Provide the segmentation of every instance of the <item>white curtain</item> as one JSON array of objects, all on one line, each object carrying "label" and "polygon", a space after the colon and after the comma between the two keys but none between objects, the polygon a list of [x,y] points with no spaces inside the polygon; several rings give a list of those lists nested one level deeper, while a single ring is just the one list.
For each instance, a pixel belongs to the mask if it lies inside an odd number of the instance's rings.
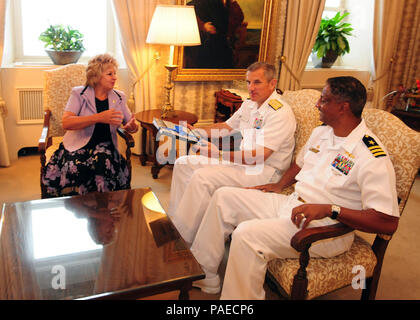
[{"label": "white curtain", "polygon": [[132,111],[135,112],[156,108],[156,88],[155,83],[156,75],[153,67],[153,50],[146,42],[147,33],[154,10],[158,1],[156,0],[113,0],[114,10],[120,33],[122,49],[125,60],[133,78],[135,105]]},{"label": "white curtain", "polygon": [[[1,75],[0,73],[0,166],[10,166],[10,162],[7,143],[4,125],[4,118],[7,114],[7,109],[4,101],[2,97],[2,92]],[[4,43],[5,21],[6,6],[7,2],[6,0],[0,0],[0,68],[2,62]],[[1,67],[0,72],[1,73]]]},{"label": "white curtain", "polygon": [[397,1],[393,0],[375,0],[375,5],[373,33],[373,54],[374,58],[373,83],[374,94],[372,103],[374,107],[384,109],[385,105],[383,99],[389,89],[390,75],[391,65],[396,52],[399,32],[403,16],[402,14],[405,6],[405,0],[401,0]]},{"label": "white curtain", "polygon": [[277,87],[283,91],[288,90],[297,90],[301,88],[300,81],[303,75],[308,58],[314,45],[319,28],[325,4],[325,0],[289,0],[287,6],[287,13],[286,28],[283,54],[281,58],[280,69],[279,82]]}]

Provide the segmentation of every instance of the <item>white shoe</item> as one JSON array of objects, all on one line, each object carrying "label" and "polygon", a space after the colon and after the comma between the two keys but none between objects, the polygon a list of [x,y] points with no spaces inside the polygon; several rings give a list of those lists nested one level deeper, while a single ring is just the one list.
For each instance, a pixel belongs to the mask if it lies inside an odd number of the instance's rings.
[{"label": "white shoe", "polygon": [[210,278],[205,278],[201,280],[194,281],[191,286],[199,288],[204,292],[210,294],[217,294],[219,293],[221,289],[220,284],[220,279],[218,275],[215,276]]}]

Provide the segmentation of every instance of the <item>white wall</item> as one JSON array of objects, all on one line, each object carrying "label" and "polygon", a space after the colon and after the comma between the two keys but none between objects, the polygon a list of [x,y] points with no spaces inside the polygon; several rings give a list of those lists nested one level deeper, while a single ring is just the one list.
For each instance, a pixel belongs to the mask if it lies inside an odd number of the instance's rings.
[{"label": "white wall", "polygon": [[372,38],[373,30],[374,0],[346,0],[346,4],[349,9],[350,14],[348,17],[348,22],[352,24],[352,28],[356,29],[352,32],[354,36],[348,37],[350,48],[350,52],[341,57],[340,57],[342,65],[351,66],[361,70],[371,70],[372,68],[371,64],[373,60],[372,55],[373,55]]},{"label": "white wall", "polygon": [[303,88],[323,89],[327,79],[331,77],[348,76],[352,76],[358,79],[367,89],[369,84],[370,75],[369,71],[364,71],[357,69],[350,68],[339,66],[334,66],[331,68],[307,68],[304,73],[301,82]]}]

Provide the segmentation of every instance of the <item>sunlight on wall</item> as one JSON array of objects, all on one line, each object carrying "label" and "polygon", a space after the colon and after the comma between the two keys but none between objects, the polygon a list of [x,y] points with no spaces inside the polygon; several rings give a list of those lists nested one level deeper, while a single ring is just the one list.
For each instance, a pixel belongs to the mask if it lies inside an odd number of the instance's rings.
[{"label": "sunlight on wall", "polygon": [[341,64],[349,67],[353,67],[362,70],[370,70],[373,53],[372,52],[373,48],[372,43],[373,26],[374,6],[374,0],[367,0],[363,1],[357,0],[347,0],[347,7],[350,14],[348,18],[354,29],[353,34],[355,36],[348,38],[350,46],[350,52],[342,57],[341,58]]}]

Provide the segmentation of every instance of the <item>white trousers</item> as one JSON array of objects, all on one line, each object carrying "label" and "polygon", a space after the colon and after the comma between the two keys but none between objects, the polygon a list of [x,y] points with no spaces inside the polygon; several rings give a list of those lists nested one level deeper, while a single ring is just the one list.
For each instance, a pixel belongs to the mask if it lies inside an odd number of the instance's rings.
[{"label": "white trousers", "polygon": [[[232,239],[223,287],[221,299],[265,299],[265,292],[263,288],[268,261],[277,258],[298,258],[299,253],[290,246],[290,240],[299,229],[291,221],[291,210],[302,203],[298,201],[296,194],[288,196],[238,188],[225,187],[217,190],[211,200],[192,245],[191,250],[209,278],[215,275],[224,255],[224,242],[232,232]],[[354,233],[337,238],[318,242],[311,247],[310,255],[314,257],[328,257],[340,254],[349,249],[353,241]],[[334,223],[330,218],[312,221],[308,227],[322,226]]]},{"label": "white trousers", "polygon": [[195,156],[190,155],[181,157],[176,160],[173,172],[168,213],[172,221],[186,242],[192,243],[203,216],[206,211],[211,198],[214,192],[219,188],[225,186],[245,187],[265,184],[278,181],[280,177],[275,168],[268,166],[262,166],[255,172],[249,169],[252,166],[239,165],[227,162],[223,164],[219,164],[218,159],[212,159],[202,156]]}]

